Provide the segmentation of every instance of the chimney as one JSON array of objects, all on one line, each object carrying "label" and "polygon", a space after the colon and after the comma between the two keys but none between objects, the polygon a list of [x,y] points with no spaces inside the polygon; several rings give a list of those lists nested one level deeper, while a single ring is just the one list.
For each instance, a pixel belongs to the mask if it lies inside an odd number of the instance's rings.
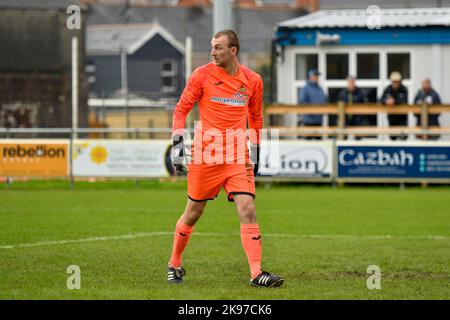
[{"label": "chimney", "polygon": [[304,9],[310,12],[314,12],[319,10],[319,0],[296,0],[296,7]]},{"label": "chimney", "polygon": [[257,6],[256,1],[254,0],[235,0],[234,3],[240,7],[245,8],[253,8]]}]

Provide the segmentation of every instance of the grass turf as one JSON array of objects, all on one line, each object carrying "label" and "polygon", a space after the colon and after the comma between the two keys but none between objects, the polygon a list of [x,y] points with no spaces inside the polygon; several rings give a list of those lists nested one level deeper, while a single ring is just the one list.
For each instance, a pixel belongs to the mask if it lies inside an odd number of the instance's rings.
[{"label": "grass turf", "polygon": [[[240,242],[239,222],[232,203],[227,202],[223,193],[215,200],[208,203],[204,215],[197,225],[184,256],[184,265],[187,271],[184,285],[166,284],[166,265],[171,251],[173,226],[184,208],[186,200],[184,183],[172,183],[123,181],[99,183],[78,182],[71,191],[66,182],[44,182],[16,183],[10,187],[3,185],[0,189],[0,299],[450,299],[450,187],[440,187],[399,189],[394,187],[347,187],[334,189],[328,186],[280,186],[257,189],[257,213],[263,236],[263,269],[285,276],[285,284],[277,289],[255,288],[249,285],[249,268]],[[368,265],[381,267],[381,290],[369,290],[366,286]],[[81,269],[81,290],[67,290],[68,265],[78,265]],[[74,240],[66,244],[60,240]]]}]

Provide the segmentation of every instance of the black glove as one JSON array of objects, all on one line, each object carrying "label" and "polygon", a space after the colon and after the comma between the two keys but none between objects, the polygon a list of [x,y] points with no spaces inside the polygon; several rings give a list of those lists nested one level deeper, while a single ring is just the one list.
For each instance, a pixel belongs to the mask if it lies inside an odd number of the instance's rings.
[{"label": "black glove", "polygon": [[173,138],[172,157],[172,161],[175,168],[178,173],[182,173],[185,174],[189,171],[187,169],[187,165],[185,162],[185,152],[184,139],[182,135],[174,135]]},{"label": "black glove", "polygon": [[258,171],[260,158],[260,145],[258,144],[256,145],[251,145],[250,148],[250,155],[251,159],[254,164],[254,170],[253,168],[254,174],[255,177]]}]

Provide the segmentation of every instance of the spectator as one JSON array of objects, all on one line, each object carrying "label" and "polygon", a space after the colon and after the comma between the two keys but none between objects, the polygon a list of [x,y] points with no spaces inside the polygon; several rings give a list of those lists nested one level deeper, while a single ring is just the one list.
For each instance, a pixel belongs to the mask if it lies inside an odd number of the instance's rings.
[{"label": "spectator", "polygon": [[[437,104],[441,104],[441,100],[439,94],[432,88],[430,79],[424,79],[422,82],[422,89],[419,90],[415,97],[414,103],[421,105],[425,102],[429,105]],[[439,114],[429,114],[428,121],[428,126],[439,126],[439,119],[438,121]],[[418,125],[421,125],[421,115],[416,115]],[[433,135],[428,137],[434,140],[439,138],[439,135]]]},{"label": "spectator", "polygon": [[[408,92],[405,86],[403,86],[401,82],[402,78],[401,73],[393,71],[390,76],[391,84],[385,89],[381,98],[380,102],[388,106],[392,106],[400,104],[404,104],[408,103]],[[389,126],[407,126],[407,115],[388,115]],[[407,136],[403,135],[399,137],[401,140],[405,140]],[[392,140],[394,140],[398,137],[391,137]]]},{"label": "spectator", "polygon": [[[356,86],[355,80],[357,80],[352,76],[347,76],[347,88],[340,91],[338,97],[338,101],[342,101],[346,104],[349,105],[368,102],[364,94],[360,88]],[[360,115],[346,115],[346,125],[359,126],[367,126],[372,124],[370,117],[374,116]]]},{"label": "spectator", "polygon": [[[323,104],[327,103],[327,99],[322,89],[318,83],[318,77],[320,74],[318,70],[314,69],[308,72],[308,81],[306,85],[300,90],[299,104]],[[323,115],[305,114],[303,117],[303,124],[309,126],[321,126]]]},{"label": "spectator", "polygon": [[[88,125],[90,129],[105,128],[107,128],[107,124],[103,122],[100,121],[97,114],[91,111],[88,115]],[[88,138],[91,139],[95,139],[104,138],[104,134],[99,132],[92,132],[88,134]]]}]

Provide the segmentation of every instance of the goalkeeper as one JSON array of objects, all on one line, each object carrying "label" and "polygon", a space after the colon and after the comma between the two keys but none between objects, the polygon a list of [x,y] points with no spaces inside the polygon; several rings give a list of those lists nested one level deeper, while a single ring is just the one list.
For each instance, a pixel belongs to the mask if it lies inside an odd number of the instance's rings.
[{"label": "goalkeeper", "polygon": [[[263,84],[260,76],[238,62],[237,58],[240,46],[237,34],[231,30],[224,30],[215,34],[211,43],[212,62],[197,68],[190,77],[173,113],[173,162],[178,173],[187,173],[188,189],[188,198],[185,210],[176,224],[172,253],[167,270],[167,281],[174,283],[182,283],[185,270],[182,266],[182,255],[196,223],[202,214],[208,200],[214,200],[223,186],[230,201],[235,203],[240,222],[241,241],[249,262],[251,274],[250,283],[255,286],[276,287],[283,283],[283,279],[279,276],[262,271],[261,266],[261,233],[256,220],[254,176],[258,169],[259,151],[263,118],[262,111]],[[200,124],[196,126],[194,142],[192,148],[192,162],[187,166],[184,144],[184,133],[186,117],[198,100],[200,115]],[[248,152],[246,133],[248,123],[249,131],[256,133],[249,135],[251,146],[251,157]]]}]

